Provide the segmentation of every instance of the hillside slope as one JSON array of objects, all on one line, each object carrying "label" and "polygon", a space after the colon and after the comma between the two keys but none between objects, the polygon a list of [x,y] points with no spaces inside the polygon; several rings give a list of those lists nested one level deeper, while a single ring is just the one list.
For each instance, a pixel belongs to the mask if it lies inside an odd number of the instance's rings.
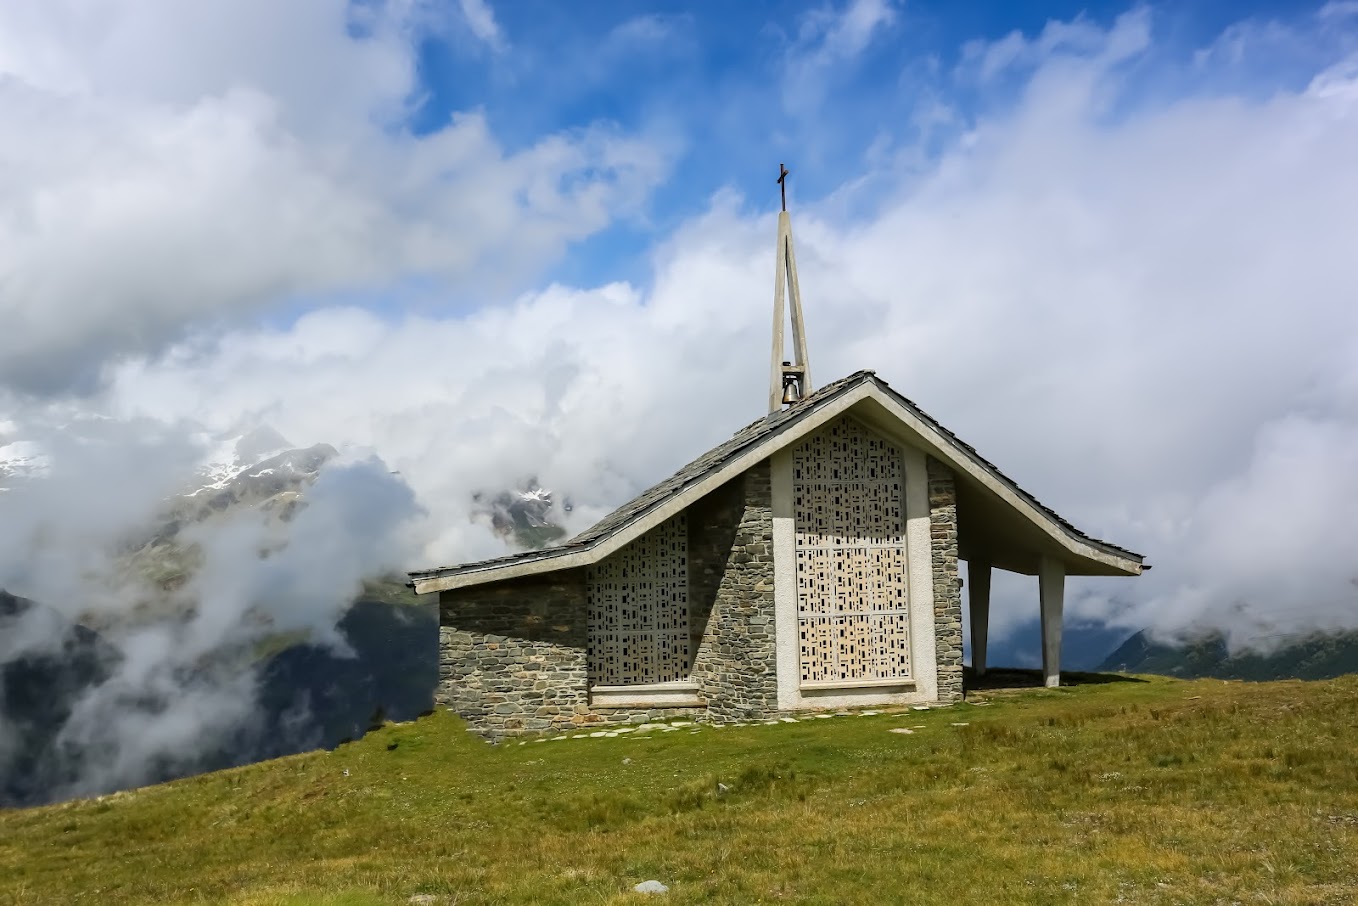
[{"label": "hillside slope", "polygon": [[1358,744],[1358,679],[1257,684],[1102,677],[1070,689],[980,693],[979,701],[936,710],[835,717],[765,726],[636,730],[616,737],[575,737],[492,746],[477,741],[447,713],[384,728],[353,744],[98,799],[0,815],[0,902],[348,904],[628,903],[644,899],[630,889],[648,878],[670,885],[666,903],[998,903],[1347,903],[1358,899],[1358,780],[1351,757]]},{"label": "hillside slope", "polygon": [[1155,641],[1144,632],[1139,632],[1129,638],[1103,661],[1098,670],[1156,674],[1186,678],[1211,678],[1265,681],[1291,678],[1312,680],[1332,678],[1358,672],[1358,632],[1316,634],[1284,640],[1274,648],[1266,652],[1243,650],[1232,653],[1221,635],[1210,634],[1181,645],[1171,645]]}]

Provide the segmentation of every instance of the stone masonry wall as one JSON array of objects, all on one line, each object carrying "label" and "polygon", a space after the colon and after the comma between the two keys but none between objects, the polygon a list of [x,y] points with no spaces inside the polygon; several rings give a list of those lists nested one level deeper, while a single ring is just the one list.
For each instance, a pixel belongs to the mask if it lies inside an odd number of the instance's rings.
[{"label": "stone masonry wall", "polygon": [[929,506],[930,510],[931,558],[938,679],[938,700],[946,702],[960,701],[963,694],[963,652],[960,581],[958,565],[957,512],[954,476],[947,466],[931,456],[927,460]]},{"label": "stone masonry wall", "polygon": [[777,708],[773,586],[772,519],[769,465],[766,461],[714,491],[689,509],[689,599],[694,679],[705,708],[591,707],[588,694],[588,598],[585,569],[573,569],[441,593],[440,680],[435,701],[464,717],[475,731],[493,739],[533,732],[570,730],[586,725],[637,723],[682,717],[723,721],[772,716]]},{"label": "stone masonry wall", "polygon": [[491,737],[578,726],[588,711],[586,685],[586,648],[587,610],[584,571],[577,569],[442,592],[440,598],[440,679],[435,702],[456,712],[478,730]]},{"label": "stone masonry wall", "polygon": [[691,619],[706,614],[706,625],[696,651],[693,676],[707,702],[708,718],[720,722],[772,717],[777,711],[777,694],[771,480],[770,466],[767,459],[690,509],[690,595]]}]

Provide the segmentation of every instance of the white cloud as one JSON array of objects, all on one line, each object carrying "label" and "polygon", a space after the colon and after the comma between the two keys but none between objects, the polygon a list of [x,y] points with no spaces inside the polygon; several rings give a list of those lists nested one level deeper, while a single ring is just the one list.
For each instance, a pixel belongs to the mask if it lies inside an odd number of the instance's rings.
[{"label": "white cloud", "polygon": [[853,58],[861,53],[879,30],[889,25],[894,21],[896,13],[890,0],[852,0],[840,15],[828,14],[812,31],[818,31],[819,46],[812,53],[826,60]]},{"label": "white cloud", "polygon": [[1317,17],[1320,21],[1328,23],[1341,21],[1358,15],[1358,2],[1354,0],[1330,0],[1317,11]]},{"label": "white cloud", "polygon": [[877,36],[891,26],[896,18],[896,9],[890,0],[852,0],[840,10],[826,6],[800,16],[797,34],[785,51],[782,91],[784,108],[794,113],[818,109],[825,96],[831,80],[849,70]]},{"label": "white cloud", "polygon": [[[101,667],[109,672],[47,718],[61,720],[59,736],[40,768],[50,784],[43,796],[59,797],[101,792],[156,780],[175,766],[194,767],[202,755],[227,748],[255,714],[260,648],[287,638],[348,651],[336,625],[366,579],[397,569],[412,544],[412,524],[419,511],[409,488],[378,459],[354,455],[325,464],[288,522],[246,507],[199,522],[178,513],[175,542],[183,560],[153,546],[168,526],[172,495],[184,490],[199,451],[184,424],[84,416],[73,421],[49,410],[47,420],[29,415],[23,428],[42,445],[52,463],[42,478],[14,481],[0,504],[0,589],[41,603],[7,618],[0,632],[0,666],[33,654],[67,655],[72,623],[98,628],[101,648],[118,652]],[[169,587],[158,578],[188,561],[199,565],[184,584]],[[22,727],[15,738],[21,750],[32,727]],[[0,772],[5,768],[6,747],[0,746]]]},{"label": "white cloud", "polygon": [[396,4],[379,6],[358,22],[344,0],[307,0],[283,10],[264,2],[183,4],[154,0],[108,6],[41,2],[6,3],[0,13],[0,161],[0,320],[0,382],[49,393],[90,382],[113,356],[158,351],[191,323],[215,319],[238,323],[269,306],[332,292],[374,291],[398,281],[426,278],[450,292],[502,290],[529,280],[570,241],[593,233],[637,206],[662,173],[663,160],[656,148],[607,127],[583,127],[509,151],[500,146],[481,112],[460,113],[431,135],[414,136],[401,127],[414,91],[416,13]]},{"label": "white cloud", "polygon": [[[1352,452],[1358,427],[1358,312],[1350,299],[1358,270],[1345,239],[1358,231],[1358,182],[1346,152],[1358,142],[1358,110],[1350,76],[1334,69],[1318,87],[1253,101],[1217,94],[1149,106],[1111,121],[1099,99],[1127,76],[1107,64],[1117,28],[1080,57],[1064,51],[1037,65],[1016,107],[985,120],[924,173],[874,175],[880,213],[865,222],[838,222],[807,208],[795,221],[815,372],[820,382],[871,366],[1080,527],[1147,553],[1156,570],[1139,580],[1080,580],[1071,587],[1071,614],[1170,628],[1201,621],[1267,628],[1353,623],[1358,611],[1341,542],[1358,534]],[[221,430],[263,419],[297,441],[377,448],[411,485],[434,518],[434,540],[411,560],[426,566],[498,553],[500,543],[469,517],[472,492],[504,488],[531,474],[574,503],[577,529],[762,413],[773,221],[740,214],[741,200],[723,195],[655,252],[654,287],[551,288],[464,317],[383,319],[353,310],[320,310],[283,331],[240,331],[120,370],[103,403],[120,415],[205,418]],[[995,632],[1035,612],[1035,599],[1010,597],[999,603]]]},{"label": "white cloud", "polygon": [[485,0],[458,0],[461,10],[468,26],[476,37],[494,50],[503,51],[506,46],[503,35],[490,6]]},{"label": "white cloud", "polygon": [[995,41],[975,40],[964,45],[958,74],[972,76],[981,82],[989,82],[1016,69],[1028,70],[1038,66],[1052,67],[1061,57],[1079,60],[1082,67],[1093,61],[1107,66],[1135,57],[1150,46],[1151,17],[1148,8],[1138,7],[1118,17],[1110,29],[1105,29],[1081,17],[1069,22],[1050,20],[1036,37],[1030,38],[1016,30]]},{"label": "white cloud", "polygon": [[[2,175],[0,305],[35,351],[0,333],[3,361],[55,366],[53,385],[83,358],[99,362],[113,330],[116,349],[165,352],[124,357],[95,396],[42,402],[2,396],[4,442],[42,440],[61,469],[61,427],[96,412],[158,453],[109,445],[99,457],[66,452],[69,480],[35,509],[80,531],[47,559],[30,556],[28,522],[0,543],[1,585],[43,579],[43,598],[86,606],[100,539],[152,508],[197,453],[182,438],[270,424],[297,445],[331,442],[359,462],[376,449],[430,514],[418,530],[389,530],[410,505],[398,482],[341,483],[316,515],[355,534],[311,537],[273,576],[234,568],[253,536],[219,538],[220,565],[196,590],[222,596],[178,637],[149,634],[132,689],[157,689],[170,656],[239,623],[262,585],[277,589],[330,563],[428,566],[502,553],[501,543],[472,514],[472,496],[535,477],[573,504],[577,530],[764,412],[774,221],[725,193],[652,252],[651,284],[539,288],[504,304],[456,314],[383,314],[328,305],[283,326],[220,328],[221,317],[272,296],[382,286],[413,272],[471,288],[603,225],[643,194],[657,167],[652,149],[601,130],[546,138],[513,154],[500,148],[481,115],[465,114],[429,138],[355,127],[351,115],[296,115],[310,84],[262,76],[214,81],[208,66],[182,98],[97,78],[98,45],[67,58],[40,42],[1,47],[0,104],[37,137],[0,136],[12,177]],[[1358,270],[1349,238],[1358,233],[1358,90],[1351,64],[1329,66],[1299,90],[1150,99],[1112,116],[1105,99],[1126,88],[1150,32],[1134,15],[1103,31],[1084,22],[1050,27],[995,65],[1024,79],[1011,105],[982,116],[939,155],[879,153],[880,171],[855,177],[821,207],[798,208],[795,225],[815,376],[821,382],[870,366],[1080,527],[1146,553],[1156,569],[1138,580],[1072,580],[1069,613],[1170,630],[1199,623],[1228,627],[1244,638],[1358,622],[1351,539],[1358,536],[1358,308],[1351,303]],[[1035,581],[998,581],[993,635],[1036,612]],[[396,77],[354,108],[391,113],[408,93]],[[177,710],[144,734],[152,751],[184,740]],[[323,627],[343,589],[301,601],[300,618]],[[404,25],[370,24],[371,35],[388,35],[398,62]],[[871,217],[844,220],[852,198],[871,193]],[[357,53],[347,30],[334,39],[335,54]],[[83,575],[59,568],[78,556]]]}]

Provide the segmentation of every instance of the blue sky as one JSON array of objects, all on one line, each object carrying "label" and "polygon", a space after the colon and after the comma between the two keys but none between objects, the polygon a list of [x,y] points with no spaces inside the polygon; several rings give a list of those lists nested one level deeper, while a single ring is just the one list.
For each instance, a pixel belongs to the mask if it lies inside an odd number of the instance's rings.
[{"label": "blue sky", "polygon": [[[1151,23],[1155,46],[1127,64],[1143,72],[1107,114],[1111,117],[1150,98],[1201,90],[1264,92],[1303,85],[1314,75],[1317,55],[1344,51],[1350,44],[1314,22],[1319,5],[1267,2],[1156,4],[1095,3],[882,3],[506,3],[490,6],[500,36],[492,46],[456,22],[428,33],[419,45],[419,99],[409,123],[416,132],[437,129],[460,111],[483,110],[496,136],[510,149],[526,147],[545,134],[597,123],[613,124],[621,131],[654,135],[665,147],[668,171],[640,211],[581,243],[551,269],[550,277],[573,283],[647,279],[646,248],[682,221],[702,211],[718,189],[734,189],[753,207],[776,202],[773,180],[779,161],[793,167],[793,202],[812,203],[882,166],[884,159],[907,148],[928,154],[969,126],[979,114],[1007,105],[1026,82],[1023,71],[981,82],[965,67],[968,49],[1017,33],[1034,39],[1052,22],[1082,23],[1105,30],[1125,15],[1145,14]],[[1240,65],[1204,65],[1198,55],[1231,29],[1253,25],[1262,32],[1275,24],[1306,36],[1305,42],[1278,45]],[[858,5],[874,20],[867,33],[836,53],[833,34]],[[951,122],[921,121],[935,107],[947,108]]]}]

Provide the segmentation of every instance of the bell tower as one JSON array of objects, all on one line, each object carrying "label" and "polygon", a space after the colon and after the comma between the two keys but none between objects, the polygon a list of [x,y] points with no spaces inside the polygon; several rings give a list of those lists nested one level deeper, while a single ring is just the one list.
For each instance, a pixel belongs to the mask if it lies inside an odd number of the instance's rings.
[{"label": "bell tower", "polygon": [[[770,413],[777,412],[782,406],[793,404],[811,391],[808,356],[791,227],[786,205],[786,181],[789,171],[780,163],[780,175],[777,180],[780,187],[782,208],[779,214],[775,269],[774,308],[769,405]],[[790,298],[793,349],[789,358],[785,358],[785,296]]]}]

